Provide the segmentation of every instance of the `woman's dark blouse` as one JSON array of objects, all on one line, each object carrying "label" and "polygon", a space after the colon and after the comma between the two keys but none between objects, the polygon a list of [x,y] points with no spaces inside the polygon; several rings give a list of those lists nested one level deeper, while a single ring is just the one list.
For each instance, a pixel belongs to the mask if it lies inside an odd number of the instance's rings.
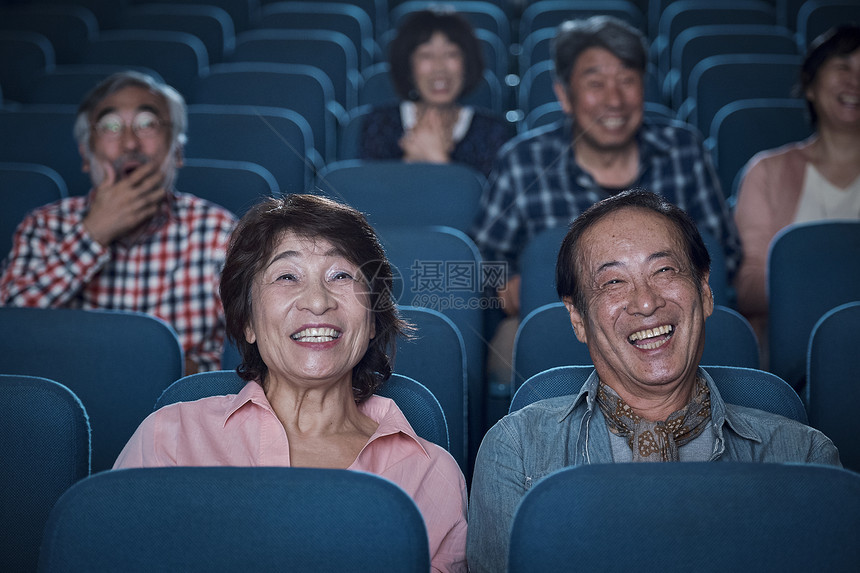
[{"label": "woman's dark blouse", "polygon": [[[506,122],[476,107],[469,128],[464,137],[455,146],[451,156],[452,161],[468,165],[488,176],[494,164],[497,151],[514,134]],[[362,127],[360,143],[360,158],[368,160],[390,160],[403,158],[403,152],[399,145],[399,141],[404,133],[399,104],[376,108],[369,113]]]}]

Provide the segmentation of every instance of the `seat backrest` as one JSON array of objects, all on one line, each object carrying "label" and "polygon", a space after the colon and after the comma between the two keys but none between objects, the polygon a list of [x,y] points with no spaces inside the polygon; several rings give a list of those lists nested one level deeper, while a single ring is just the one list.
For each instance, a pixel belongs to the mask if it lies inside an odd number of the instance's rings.
[{"label": "seat backrest", "polygon": [[0,113],[0,131],[3,135],[0,139],[0,161],[42,164],[53,169],[64,179],[69,195],[82,195],[87,193],[91,186],[88,174],[82,172],[81,167],[82,160],[72,131],[76,116],[77,105],[69,105],[33,104]]},{"label": "seat backrest", "polygon": [[638,6],[627,0],[581,0],[572,3],[567,0],[539,0],[528,5],[521,15],[519,25],[519,37],[523,39],[533,32],[542,29],[555,28],[564,21],[572,19],[582,19],[597,15],[609,15],[618,18],[645,33],[645,18]]},{"label": "seat backrest", "polygon": [[373,63],[377,50],[373,34],[373,22],[367,12],[356,5],[338,2],[298,1],[268,3],[262,6],[260,28],[291,29],[297,30],[320,29],[340,32],[350,39],[358,55],[360,69],[365,69]]},{"label": "seat backrest", "polygon": [[82,56],[85,48],[98,34],[98,23],[92,12],[78,4],[62,4],[33,3],[10,5],[0,8],[0,29],[36,32],[45,36],[51,43],[58,64],[74,63]]},{"label": "seat backrest", "polygon": [[704,229],[699,229],[700,234],[709,254],[711,261],[710,266],[709,285],[714,298],[715,304],[722,305],[729,305],[729,291],[728,276],[725,258],[725,253],[722,243],[714,237],[714,235]]},{"label": "seat backrest", "polygon": [[[511,573],[565,570],[572,563],[587,571],[680,570],[695,568],[706,558],[706,570],[852,571],[860,561],[860,544],[855,543],[860,521],[860,475],[840,468],[814,465],[691,462],[679,463],[586,465],[559,470],[537,483],[526,493],[513,519],[508,569]],[[632,524],[648,524],[619,544],[616,534]],[[676,531],[685,538],[683,543],[666,531]]]},{"label": "seat backrest", "polygon": [[679,111],[679,118],[686,118],[697,127],[706,137],[714,135],[709,132],[712,120],[721,107],[736,100],[773,97],[780,98],[790,97],[800,69],[801,57],[796,55],[774,54],[728,54],[708,57],[694,66],[689,78],[689,95],[683,109]]},{"label": "seat backrest", "polygon": [[811,425],[820,430],[833,440],[838,449],[843,466],[854,471],[860,471],[860,442],[856,439],[857,429],[857,418],[851,406],[860,398],[860,386],[857,382],[857,373],[860,369],[860,356],[853,344],[860,336],[860,300],[838,306],[824,314],[812,330],[808,350],[806,400]]},{"label": "seat backrest", "polygon": [[[465,0],[452,0],[445,3],[461,14],[469,21],[473,28],[489,30],[498,36],[505,46],[511,44],[511,30],[510,23],[504,11],[499,6],[492,2]],[[409,0],[392,7],[390,11],[390,29],[395,30],[402,22],[405,17],[412,12],[426,9],[438,3],[431,0]]]},{"label": "seat backrest", "polygon": [[[439,402],[427,388],[412,378],[399,374],[392,374],[391,378],[377,391],[378,395],[388,397],[395,401],[418,435],[446,449],[450,446],[445,415]],[[246,383],[234,370],[222,370],[199,373],[183,377],[170,384],[160,395],[154,403],[156,409],[178,402],[189,402],[212,396],[238,394]]]},{"label": "seat backrest", "polygon": [[340,130],[338,138],[338,147],[337,156],[340,161],[347,160],[360,159],[360,149],[363,126],[366,119],[373,109],[372,105],[362,105],[353,109],[350,113],[345,123],[340,126]]},{"label": "seat backrest", "polygon": [[[777,414],[807,424],[807,415],[801,399],[793,389],[777,376],[765,371],[746,368],[726,366],[705,366],[704,368],[711,376],[724,402]],[[562,366],[543,371],[529,379],[518,389],[512,401],[509,411],[512,412],[536,401],[554,397],[577,394],[593,370],[593,366]]]},{"label": "seat backrest", "polygon": [[551,60],[550,49],[550,44],[556,33],[555,28],[541,28],[535,30],[526,36],[521,36],[521,45],[518,64],[520,77],[524,76],[527,70],[533,65],[543,61]]},{"label": "seat backrest", "polygon": [[798,12],[801,7],[807,0],[775,0],[775,5],[777,13],[777,24],[783,26],[792,31],[796,31],[797,17]]},{"label": "seat backrest", "polygon": [[860,244],[860,221],[837,221],[831,220],[790,225],[777,233],[771,243],[768,258],[766,279],[768,296],[769,370],[780,376],[796,389],[801,390],[805,379],[807,346],[813,327],[820,317],[839,304],[860,300],[860,259],[857,255]]},{"label": "seat backrest", "polygon": [[326,105],[334,100],[334,89],[328,76],[318,68],[306,65],[259,62],[222,63],[211,67],[209,75],[198,80],[192,96],[186,96],[191,103],[199,103],[276,107],[293,110],[305,118],[313,135],[313,145],[322,159],[329,159],[334,156],[336,148],[336,114]]},{"label": "seat backrest", "polygon": [[109,469],[136,428],[151,410],[153,404],[164,388],[182,375],[184,366],[183,352],[175,331],[163,321],[145,314],[118,311],[0,307],[0,332],[7,333],[0,338],[0,372],[44,377],[57,381],[72,390],[86,406],[92,428],[92,472]]},{"label": "seat backrest", "polygon": [[[95,17],[97,21],[99,29],[110,29],[119,26],[120,15],[128,2],[112,0],[75,0],[74,4],[82,7],[90,11]],[[49,4],[60,4],[49,0]]]},{"label": "seat backrest", "polygon": [[734,366],[754,369],[758,369],[760,365],[759,349],[758,340],[752,327],[748,320],[735,310],[726,306],[716,305],[712,314],[706,321],[706,340],[702,358],[700,362],[705,365],[715,365]]},{"label": "seat backrest", "polygon": [[675,42],[680,33],[694,26],[724,24],[740,25],[745,24],[776,25],[776,13],[773,5],[761,0],[724,0],[718,3],[702,2],[698,0],[675,0],[664,9],[660,17],[658,35],[652,47],[656,52],[658,71],[661,78],[665,77],[671,66],[671,53]]},{"label": "seat backrest", "polygon": [[518,106],[524,113],[528,113],[543,104],[557,101],[553,88],[554,76],[554,63],[550,60],[543,60],[533,64],[523,75],[518,90]]},{"label": "seat backrest", "polygon": [[476,29],[475,34],[481,47],[484,58],[485,70],[491,72],[496,79],[503,80],[508,75],[509,67],[509,49],[494,32],[484,29]]},{"label": "seat backrest", "polygon": [[517,125],[518,130],[518,134],[524,133],[533,129],[550,125],[560,120],[564,119],[565,116],[560,104],[556,101],[542,104],[528,113]]},{"label": "seat backrest", "polygon": [[852,0],[809,0],[800,7],[797,16],[797,33],[798,43],[806,49],[817,37],[832,27],[850,22],[857,23],[860,19],[860,5]]},{"label": "seat backrest", "polygon": [[555,281],[555,274],[559,250],[568,229],[566,223],[564,225],[547,229],[537,234],[526,244],[520,257],[520,272],[521,276],[520,297],[520,316],[524,317],[536,309],[546,304],[559,302]]},{"label": "seat backrest", "polygon": [[42,74],[53,70],[55,63],[55,54],[54,49],[49,40],[43,35],[35,32],[14,30],[0,30],[0,54],[4,54],[0,61],[0,86],[2,86],[4,99],[19,102],[25,102],[32,82]]},{"label": "seat backrest", "polygon": [[[233,105],[197,104],[188,107],[189,138],[184,150],[187,157],[246,161],[259,164],[275,177],[278,191],[285,193],[303,192],[310,188],[316,163],[321,161],[313,146],[313,137],[310,125],[299,112],[282,108]],[[182,186],[182,170],[177,185]]]},{"label": "seat backrest", "polygon": [[[544,305],[530,312],[522,321],[518,328],[514,344],[513,373],[512,390],[516,391],[524,381],[545,370],[559,366],[572,365],[591,365],[592,361],[587,346],[576,339],[567,310],[561,301]],[[759,366],[758,342],[751,326],[745,318],[731,308],[716,305],[712,314],[706,321],[706,339],[701,364],[755,368]]]},{"label": "seat backrest", "polygon": [[416,328],[413,340],[399,339],[394,366],[395,372],[421,381],[438,400],[445,414],[450,438],[449,450],[465,474],[468,448],[467,379],[466,349],[462,335],[452,320],[440,312],[431,308],[402,305],[398,307],[401,316]]},{"label": "seat backrest", "polygon": [[196,81],[207,74],[209,63],[209,57],[204,44],[199,38],[186,32],[155,30],[112,30],[99,33],[98,38],[89,43],[81,62],[87,64],[105,64],[142,66],[154,69],[162,76],[164,80],[187,98],[192,92]]},{"label": "seat backrest", "polygon": [[553,302],[533,309],[523,318],[517,329],[515,340],[512,366],[513,376],[511,389],[513,393],[527,380],[533,376],[548,369],[568,365],[591,365],[592,361],[587,345],[577,339],[572,328],[569,315],[563,303]]},{"label": "seat backrest", "polygon": [[[403,291],[397,296],[398,304],[429,308],[439,311],[454,323],[462,335],[466,354],[468,397],[468,432],[471,453],[476,452],[483,432],[483,407],[486,397],[484,374],[486,343],[484,335],[484,311],[487,307],[483,297],[486,268],[474,242],[460,230],[442,226],[401,226],[409,223],[404,218],[398,226],[377,225],[377,232]],[[447,200],[437,195],[433,202]],[[416,172],[416,182],[422,176]]]},{"label": "seat backrest", "polygon": [[697,25],[686,29],[680,33],[673,44],[671,58],[671,70],[668,75],[675,77],[668,85],[664,84],[664,97],[671,101],[675,108],[679,107],[686,97],[688,78],[694,66],[704,58],[716,55],[735,53],[744,53],[799,54],[794,37],[789,30],[781,26],[773,25],[741,24]]},{"label": "seat backrest", "polygon": [[224,9],[217,6],[208,5],[147,3],[127,7],[122,14],[121,27],[125,29],[179,31],[192,34],[201,40],[206,48],[210,63],[220,62],[233,51],[235,44],[235,31],[231,17]]},{"label": "seat backrest", "polygon": [[713,155],[722,189],[727,196],[736,197],[742,175],[742,170],[752,157],[762,151],[776,148],[789,143],[805,139],[813,133],[807,117],[806,99],[774,98],[762,98],[734,101],[719,109],[713,120],[710,129]]},{"label": "seat backrest", "polygon": [[14,232],[27,213],[38,207],[58,200],[68,195],[65,183],[56,171],[43,165],[27,163],[14,163],[0,162],[0,204],[4,205],[0,213],[0,261],[8,255],[12,247]]},{"label": "seat backrest", "polygon": [[266,62],[288,64],[301,64],[315,67],[323,71],[328,77],[334,89],[334,100],[341,105],[344,113],[357,105],[357,96],[360,77],[357,52],[353,43],[342,33],[331,30],[255,29],[237,35],[235,51],[230,57],[231,62]]},{"label": "seat backrest", "polygon": [[0,455],[0,489],[3,493],[3,503],[0,512],[0,568],[4,571],[35,571],[43,529],[49,513],[55,502],[67,488],[90,473],[90,430],[86,411],[80,400],[67,387],[45,378],[25,376],[0,375],[0,433],[3,437],[2,455]]},{"label": "seat backrest", "polygon": [[366,472],[313,468],[171,467],[117,470],[92,476],[73,486],[56,504],[46,528],[39,566],[41,571],[97,570],[148,571],[277,571],[428,571],[430,560],[426,528],[415,502],[393,482]]},{"label": "seat backrest", "polygon": [[[199,5],[214,6],[222,9],[229,14],[232,21],[235,32],[238,33],[259,25],[261,0],[145,0],[146,4],[157,3],[166,3],[178,5]],[[104,0],[86,0],[89,1],[106,1]]]},{"label": "seat backrest", "polygon": [[240,217],[252,206],[265,198],[280,195],[278,183],[272,174],[260,165],[246,161],[235,161],[219,159],[199,159],[185,157],[178,185],[180,190],[191,193],[224,207]]},{"label": "seat backrest", "polygon": [[70,64],[57,66],[49,73],[45,73],[36,78],[31,84],[31,88],[28,93],[26,103],[37,104],[62,104],[78,106],[83,100],[86,94],[109,75],[123,71],[132,70],[149,75],[159,82],[163,82],[161,76],[152,69],[141,66],[102,64]]},{"label": "seat backrest", "polygon": [[317,175],[317,186],[324,194],[334,199],[348,203],[368,215],[368,220],[375,226],[412,226],[445,225],[465,231],[471,226],[478,211],[484,178],[478,171],[461,164],[406,163],[399,161],[371,161],[349,160],[328,164]]},{"label": "seat backrest", "polygon": [[399,98],[394,88],[390,75],[390,64],[387,62],[379,62],[367,68],[362,72],[363,80],[358,96],[358,105],[363,106],[368,105],[377,106],[399,102]]}]

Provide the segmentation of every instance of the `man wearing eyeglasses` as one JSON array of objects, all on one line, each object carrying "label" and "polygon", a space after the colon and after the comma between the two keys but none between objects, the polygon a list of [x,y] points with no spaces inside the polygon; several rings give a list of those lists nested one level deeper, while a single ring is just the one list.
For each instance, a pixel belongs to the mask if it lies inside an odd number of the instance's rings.
[{"label": "man wearing eyeglasses", "polygon": [[85,172],[89,172],[93,187],[87,197],[70,197],[32,211],[19,226],[0,281],[0,304],[12,306],[125,310],[149,313],[166,321],[175,328],[186,354],[186,373],[219,369],[224,337],[223,311],[217,288],[227,243],[236,219],[230,212],[195,196],[174,191],[175,176],[182,163],[182,151],[186,138],[187,115],[184,99],[176,90],[146,75],[129,71],[112,75],[93,88],[78,109],[74,130]]}]

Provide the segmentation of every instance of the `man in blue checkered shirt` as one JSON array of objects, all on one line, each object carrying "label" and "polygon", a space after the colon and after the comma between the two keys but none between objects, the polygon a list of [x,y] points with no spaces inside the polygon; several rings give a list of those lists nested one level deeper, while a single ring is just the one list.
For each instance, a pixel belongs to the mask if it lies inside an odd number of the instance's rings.
[{"label": "man in blue checkered shirt", "polygon": [[527,242],[547,227],[565,226],[592,204],[629,187],[640,187],[660,194],[689,213],[700,229],[715,237],[724,248],[729,282],[740,261],[739,239],[708,154],[703,147],[700,134],[682,123],[665,121],[657,124],[644,120],[644,80],[647,62],[646,42],[638,31],[613,17],[599,16],[566,22],[559,27],[552,46],[556,78],[554,88],[567,120],[520,135],[501,149],[472,234],[486,261],[506,261],[509,266],[507,287],[498,290],[507,314],[516,317],[519,307],[518,258]]}]

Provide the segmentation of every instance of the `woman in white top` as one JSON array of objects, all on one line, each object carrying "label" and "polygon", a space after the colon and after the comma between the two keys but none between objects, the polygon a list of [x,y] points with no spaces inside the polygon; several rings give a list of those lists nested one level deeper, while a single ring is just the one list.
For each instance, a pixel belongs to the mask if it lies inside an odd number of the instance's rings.
[{"label": "woman in white top", "polygon": [[814,133],[809,139],[760,153],[751,160],[740,187],[735,217],[743,249],[743,261],[736,279],[739,310],[750,320],[764,344],[768,305],[765,278],[768,248],[776,233],[791,223],[830,219],[860,219],[860,25],[844,25],[832,29],[818,37],[811,45],[801,68],[800,89],[806,101]]}]

